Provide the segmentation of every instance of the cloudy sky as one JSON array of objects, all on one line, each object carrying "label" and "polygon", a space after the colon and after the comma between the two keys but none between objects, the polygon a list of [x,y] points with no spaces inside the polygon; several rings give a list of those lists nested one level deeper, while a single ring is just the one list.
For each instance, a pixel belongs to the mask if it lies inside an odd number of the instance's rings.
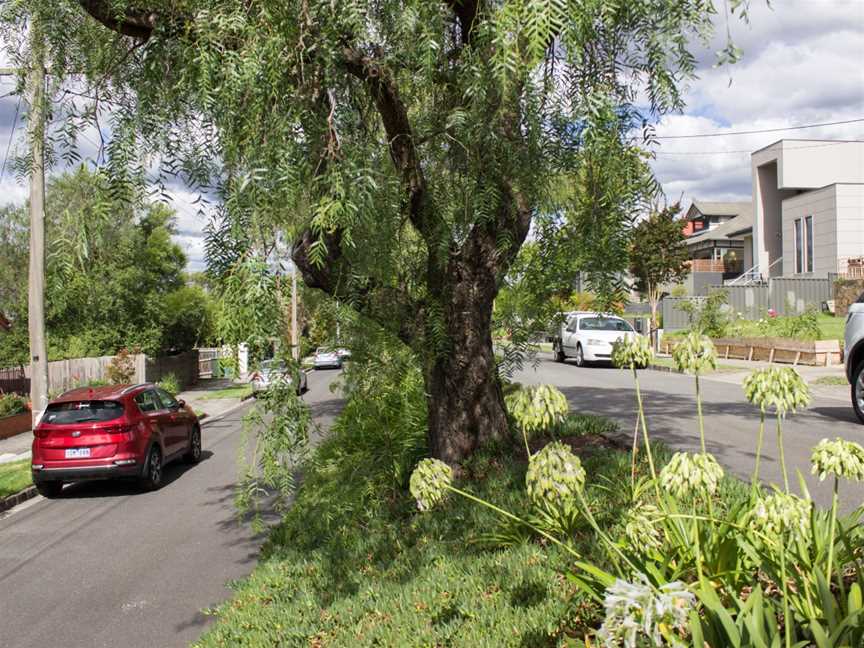
[{"label": "cloudy sky", "polygon": [[[718,35],[710,48],[698,48],[699,78],[691,82],[685,94],[687,106],[683,114],[666,116],[658,126],[659,144],[653,169],[671,201],[682,197],[685,205],[692,200],[747,200],[751,190],[749,153],[782,138],[817,139],[864,139],[864,122],[829,127],[738,136],[728,133],[843,121],[864,118],[864,0],[774,0],[770,9],[763,0],[751,0],[750,25],[734,19],[730,26],[734,42],[744,50],[743,60],[732,67],[714,68],[715,52],[723,47],[725,20],[721,15]],[[178,210],[178,242],[186,249],[192,270],[203,268],[203,219],[196,213],[195,194],[177,186],[172,191],[174,207]],[[0,156],[5,156],[18,100],[13,95],[0,97]],[[0,180],[0,203],[24,201],[27,189],[10,174],[8,167]],[[717,137],[676,139],[668,136],[720,133]],[[0,96],[14,89],[11,81],[0,79]],[[12,142],[13,153],[23,131],[19,120]],[[84,156],[94,156],[95,148],[85,149]]]}]

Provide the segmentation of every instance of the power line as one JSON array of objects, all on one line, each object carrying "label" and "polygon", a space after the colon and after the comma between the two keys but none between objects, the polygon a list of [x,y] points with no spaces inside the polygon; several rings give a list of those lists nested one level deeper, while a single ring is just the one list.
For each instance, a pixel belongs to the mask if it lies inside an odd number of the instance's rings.
[{"label": "power line", "polygon": [[706,133],[696,134],[657,136],[653,139],[681,139],[718,137],[759,134],[815,128],[864,122],[864,118],[848,120],[795,126],[789,127],[766,129],[743,131]]},{"label": "power line", "polygon": [[7,164],[12,142],[17,124],[17,120],[21,103],[21,97],[19,96],[16,106],[15,114],[13,120],[13,124],[11,129],[2,167],[0,170],[0,179],[5,173],[5,169]]},{"label": "power line", "polygon": [[[754,151],[750,149],[742,149],[738,150],[714,151],[695,151],[685,152],[659,151],[654,154],[658,156],[706,156],[732,154],[752,154]],[[850,143],[845,141],[838,141],[834,142],[794,147],[787,147],[783,150],[796,150],[822,148],[830,146],[835,146]]]}]

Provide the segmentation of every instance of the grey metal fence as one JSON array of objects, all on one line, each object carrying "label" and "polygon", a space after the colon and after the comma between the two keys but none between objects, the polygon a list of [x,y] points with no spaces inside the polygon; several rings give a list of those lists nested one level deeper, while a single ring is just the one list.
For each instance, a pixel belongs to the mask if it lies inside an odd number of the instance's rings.
[{"label": "grey metal fence", "polygon": [[808,306],[820,307],[822,302],[833,299],[833,286],[830,278],[789,277],[791,278],[771,278],[767,285],[754,285],[730,286],[714,285],[706,287],[701,295],[677,298],[665,297],[661,304],[664,330],[676,330],[687,327],[689,323],[688,315],[680,309],[680,302],[690,300],[703,300],[705,295],[715,290],[724,290],[728,296],[728,305],[731,310],[745,319],[760,319],[771,308],[779,314],[794,314],[803,312]]}]

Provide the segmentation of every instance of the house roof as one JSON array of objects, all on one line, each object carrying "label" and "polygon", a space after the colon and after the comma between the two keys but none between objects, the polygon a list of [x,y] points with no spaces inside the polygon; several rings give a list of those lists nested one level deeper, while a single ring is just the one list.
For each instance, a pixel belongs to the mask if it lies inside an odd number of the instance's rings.
[{"label": "house roof", "polygon": [[694,200],[691,205],[687,213],[687,220],[691,220],[705,216],[730,216],[734,217],[752,213],[752,202],[726,202],[698,201]]},{"label": "house roof", "polygon": [[[685,239],[685,243],[689,247],[708,241],[717,240],[726,240],[740,236],[753,228],[752,210],[748,202],[748,209],[741,212],[733,218],[707,231],[703,230]],[[740,205],[746,204],[744,203],[737,203]]]}]

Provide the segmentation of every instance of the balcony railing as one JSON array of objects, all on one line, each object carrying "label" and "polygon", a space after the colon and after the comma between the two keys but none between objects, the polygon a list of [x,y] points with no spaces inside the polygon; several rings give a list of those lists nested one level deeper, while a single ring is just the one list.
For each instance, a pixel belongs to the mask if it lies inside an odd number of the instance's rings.
[{"label": "balcony railing", "polygon": [[737,260],[728,262],[721,259],[693,259],[688,262],[691,272],[706,272],[733,273],[740,273],[743,269],[743,263]]}]

